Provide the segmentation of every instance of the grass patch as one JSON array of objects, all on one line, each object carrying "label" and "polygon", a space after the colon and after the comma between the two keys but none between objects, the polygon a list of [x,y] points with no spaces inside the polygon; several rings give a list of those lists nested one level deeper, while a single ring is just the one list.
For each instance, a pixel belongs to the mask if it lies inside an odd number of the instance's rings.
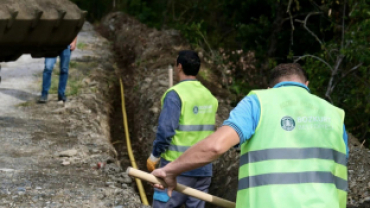
[{"label": "grass patch", "polygon": [[[69,71],[68,80],[65,93],[67,97],[68,96],[75,95],[79,94],[81,90],[84,86],[83,79],[90,76],[92,71],[100,64],[96,62],[81,62],[71,61],[69,66]],[[51,82],[51,86],[49,92],[49,94],[58,94],[59,77],[60,73],[59,62],[57,62],[54,67],[52,74]],[[39,87],[41,85],[43,77],[42,73],[36,75],[38,78]],[[26,105],[28,104],[23,104]]]},{"label": "grass patch", "polygon": [[26,101],[28,102],[24,102],[16,105],[16,107],[25,107],[34,106],[35,104],[35,102],[33,101]]},{"label": "grass patch", "polygon": [[85,75],[89,75],[92,70],[97,67],[98,67],[99,64],[96,62],[78,62],[77,66],[75,67],[81,72]]},{"label": "grass patch", "polygon": [[[59,76],[53,73],[52,76],[51,82],[51,86],[49,92],[49,94],[57,94],[58,90]],[[68,86],[68,83],[67,84]]]},{"label": "grass patch", "polygon": [[78,64],[78,63],[74,61],[70,61],[70,65],[69,63],[70,68],[76,68]]},{"label": "grass patch", "polygon": [[83,50],[87,48],[87,44],[82,42],[78,42],[80,43],[77,43],[77,48],[81,50]]},{"label": "grass patch", "polygon": [[66,94],[69,95],[76,95],[78,94],[80,89],[83,85],[81,81],[79,80],[71,80],[68,84],[66,91]]},{"label": "grass patch", "polygon": [[[65,93],[67,96],[76,95],[78,94],[80,89],[83,85],[82,80],[84,77],[84,76],[78,69],[74,68],[70,68],[69,73],[68,80]],[[59,79],[59,75],[53,73],[52,78],[50,90],[49,89],[49,94],[57,94],[58,92]]]}]

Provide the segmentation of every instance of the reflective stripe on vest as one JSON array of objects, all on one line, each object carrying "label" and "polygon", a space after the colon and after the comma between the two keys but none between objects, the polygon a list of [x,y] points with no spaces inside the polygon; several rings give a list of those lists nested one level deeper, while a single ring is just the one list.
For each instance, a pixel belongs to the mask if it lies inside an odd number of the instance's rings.
[{"label": "reflective stripe on vest", "polygon": [[189,150],[190,146],[186,146],[174,145],[169,145],[168,150],[180,152],[185,152],[188,148]]},{"label": "reflective stripe on vest", "polygon": [[173,89],[178,95],[181,101],[181,112],[179,120],[179,127],[175,130],[175,134],[172,139],[170,145],[166,151],[160,155],[162,158],[168,161],[173,161],[176,159],[191,146],[202,140],[214,132],[215,128],[215,119],[218,106],[218,100],[211,94],[209,90],[202,85],[199,81],[184,81],[169,89],[162,97],[162,106],[167,93]]},{"label": "reflective stripe on vest", "polygon": [[347,199],[347,185],[346,148],[343,139],[343,133],[344,111],[309,93],[306,89],[298,87],[282,87],[273,89],[252,91],[259,101],[261,110],[259,123],[256,128],[255,133],[249,140],[241,145],[240,167],[238,177],[239,178],[236,208],[250,208],[261,207],[278,208],[282,207],[287,208],[307,208],[311,207],[324,208],[345,208]]},{"label": "reflective stripe on vest", "polygon": [[214,131],[215,129],[215,125],[179,125],[179,126],[178,130],[181,131]]},{"label": "reflective stripe on vest", "polygon": [[290,184],[315,183],[329,183],[334,184],[339,189],[345,191],[347,190],[347,181],[335,176],[330,172],[311,171],[313,172],[284,173],[275,173],[246,177],[239,180],[238,190],[241,190],[265,185]]},{"label": "reflective stripe on vest", "polygon": [[312,158],[332,160],[336,163],[346,165],[346,155],[340,152],[336,151],[332,149],[322,148],[276,148],[274,149],[268,149],[255,151],[251,151],[245,154],[240,157],[240,166],[245,164],[263,161],[267,160],[290,159],[308,159]]}]

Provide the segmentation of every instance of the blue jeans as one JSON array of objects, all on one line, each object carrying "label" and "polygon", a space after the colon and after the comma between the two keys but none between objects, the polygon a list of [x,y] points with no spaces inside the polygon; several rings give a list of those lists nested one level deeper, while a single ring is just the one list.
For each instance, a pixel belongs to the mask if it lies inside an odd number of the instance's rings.
[{"label": "blue jeans", "polygon": [[[58,97],[61,98],[65,96],[65,91],[68,79],[69,64],[71,55],[70,46],[69,46],[59,54],[60,60],[60,71],[59,80],[58,93]],[[43,74],[42,93],[42,97],[47,96],[51,85],[51,79],[52,71],[56,62],[57,58],[58,57],[53,57],[55,58],[45,58],[45,66]]]},{"label": "blue jeans", "polygon": [[[152,208],[180,208],[184,205],[188,208],[205,208],[205,202],[201,200],[173,191],[170,198],[166,193],[167,190],[163,190],[155,189],[153,199],[153,203]],[[211,183],[211,177],[199,177],[183,176],[181,175],[177,177],[177,182],[195,189],[208,193],[209,187]]]}]

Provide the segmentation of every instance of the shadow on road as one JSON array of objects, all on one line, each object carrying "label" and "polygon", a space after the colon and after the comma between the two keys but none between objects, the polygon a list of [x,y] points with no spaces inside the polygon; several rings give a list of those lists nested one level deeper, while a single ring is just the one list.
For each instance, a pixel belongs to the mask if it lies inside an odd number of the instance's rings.
[{"label": "shadow on road", "polygon": [[4,88],[0,88],[0,93],[2,93],[8,95],[9,95],[23,101],[35,100],[37,97],[38,96],[31,93],[16,89]]}]

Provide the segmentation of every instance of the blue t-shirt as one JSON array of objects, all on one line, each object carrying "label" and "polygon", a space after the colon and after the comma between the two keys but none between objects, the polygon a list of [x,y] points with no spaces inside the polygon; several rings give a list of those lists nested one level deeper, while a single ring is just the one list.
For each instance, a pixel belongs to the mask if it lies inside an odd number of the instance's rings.
[{"label": "blue t-shirt", "polygon": [[[242,144],[254,135],[257,126],[259,122],[260,116],[260,104],[258,99],[256,95],[248,95],[241,101],[238,104],[230,113],[229,117],[225,122],[224,120],[223,126],[230,126],[236,131],[239,136],[240,140],[240,144]],[[293,86],[305,88],[306,90],[310,91],[308,87],[303,84],[296,82],[281,82],[274,86],[274,88],[289,86]],[[347,159],[349,154],[348,141],[348,136],[345,129],[345,127],[343,124],[343,139],[345,143],[346,147]]]}]

